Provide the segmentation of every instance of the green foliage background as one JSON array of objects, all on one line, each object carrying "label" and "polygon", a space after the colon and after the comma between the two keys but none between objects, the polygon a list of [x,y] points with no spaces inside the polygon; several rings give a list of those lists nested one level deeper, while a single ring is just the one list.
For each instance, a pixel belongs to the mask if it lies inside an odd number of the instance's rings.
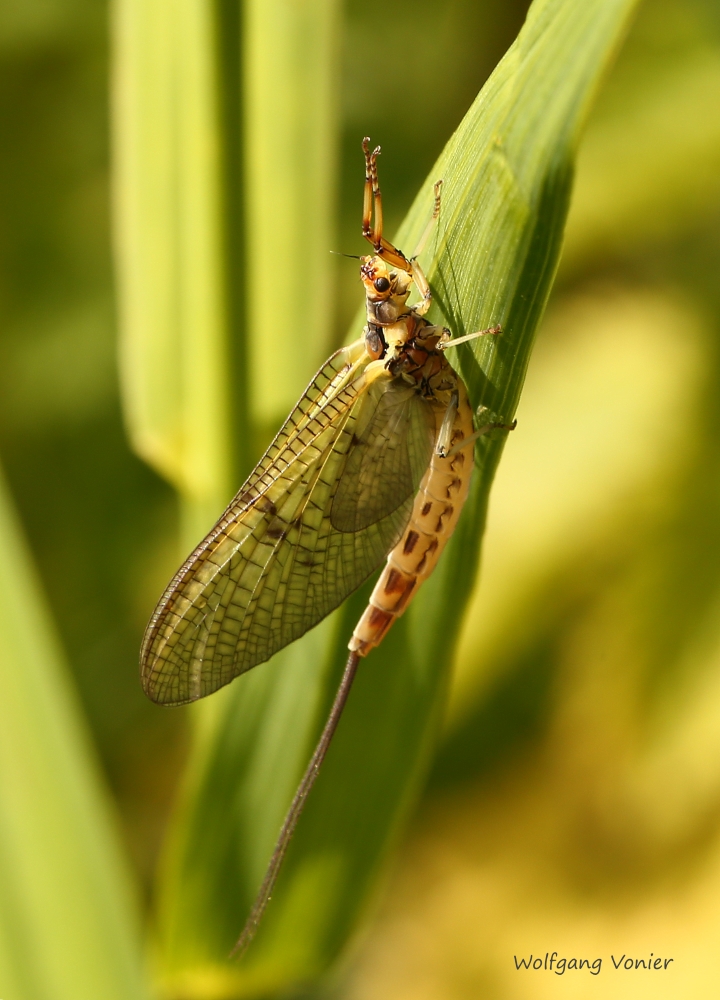
[{"label": "green foliage background", "polygon": [[[643,8],[594,115],[581,159],[563,264],[526,402],[491,512],[483,581],[466,615],[446,730],[384,922],[337,988],[349,996],[508,996],[519,987],[504,968],[520,944],[546,949],[543,921],[568,948],[665,944],[685,952],[699,972],[682,984],[683,995],[704,996],[713,979],[685,932],[658,916],[669,879],[697,941],[711,940],[718,915],[696,887],[710,882],[718,844],[715,655],[717,516],[716,395],[718,132],[720,22],[713,2],[660,0]],[[7,476],[116,806],[108,808],[92,765],[85,783],[95,791],[83,808],[112,844],[111,809],[117,809],[125,846],[148,899],[168,811],[188,747],[187,713],[161,711],[143,701],[136,680],[136,653],[145,619],[178,558],[178,534],[196,535],[216,500],[203,498],[184,508],[182,528],[171,489],[130,452],[122,425],[115,371],[115,309],[111,276],[108,179],[107,8],[94,0],[28,2],[0,14],[0,109],[6,138],[0,172],[0,309],[0,440]],[[424,2],[384,7],[413,57],[412,91],[406,74],[376,73],[398,62],[397,30],[382,31],[362,6],[348,5],[334,27],[342,83],[336,97],[339,208],[334,248],[358,253],[359,135],[383,142],[382,177],[389,231],[395,231],[442,148],[523,20],[525,4]],[[340,292],[328,325],[289,372],[273,371],[276,396],[254,399],[256,434],[235,444],[225,466],[229,490],[322,356],[343,338],[358,304],[354,264],[339,262],[330,276]],[[99,979],[86,981],[87,996],[112,996],[103,974],[122,984],[118,996],[144,995],[130,933],[97,966]],[[62,973],[50,963],[35,981],[0,983],[10,997],[81,995],[74,969]],[[111,847],[79,899],[122,896],[131,878]],[[116,914],[85,918],[88,928],[133,925],[127,900]],[[530,862],[541,857],[564,891],[549,892]],[[241,77],[239,53],[229,48],[222,63],[232,80]],[[93,758],[80,738],[68,773]],[[307,705],[308,730],[295,751],[303,758],[318,705]],[[270,666],[245,697],[258,697],[273,681]],[[4,659],[11,677],[21,661],[4,638]],[[526,894],[519,906],[511,873],[520,871]],[[209,732],[221,710],[209,706],[201,723]],[[29,657],[61,660],[47,643]],[[5,758],[12,764],[21,744],[8,738]],[[11,594],[25,570],[9,565]],[[232,140],[222,162],[241,164]],[[326,270],[317,246],[305,262]],[[14,918],[6,879],[3,913]],[[81,944],[89,956],[107,937]]]}]

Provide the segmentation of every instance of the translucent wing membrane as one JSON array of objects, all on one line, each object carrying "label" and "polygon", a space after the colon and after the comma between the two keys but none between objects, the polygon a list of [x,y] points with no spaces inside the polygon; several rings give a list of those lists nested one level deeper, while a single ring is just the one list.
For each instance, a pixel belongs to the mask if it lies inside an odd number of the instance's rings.
[{"label": "translucent wing membrane", "polygon": [[331,508],[331,523],[338,531],[357,532],[388,515],[416,492],[432,455],[435,422],[433,410],[429,403],[418,395],[414,388],[400,382],[375,383],[370,387],[367,403],[359,420]]},{"label": "translucent wing membrane", "polygon": [[[432,441],[422,399],[382,379],[365,391],[356,381],[369,360],[359,343],[337,352],[318,373],[253,473],[212,531],[187,560],[168,587],[147,629],[140,662],[145,693],[161,704],[179,704],[204,697],[298,638],[335,608],[381,564],[407,523],[422,461],[427,465]],[[405,441],[405,456],[399,454],[396,436]],[[369,478],[374,469],[374,497]]]}]

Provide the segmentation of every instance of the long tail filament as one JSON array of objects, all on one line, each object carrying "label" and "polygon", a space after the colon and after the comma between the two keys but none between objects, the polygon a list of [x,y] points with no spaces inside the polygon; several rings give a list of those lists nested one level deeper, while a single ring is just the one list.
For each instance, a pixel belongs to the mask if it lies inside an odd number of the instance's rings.
[{"label": "long tail filament", "polygon": [[359,654],[353,650],[350,654],[331,709],[318,743],[288,810],[260,889],[238,940],[231,952],[231,956],[241,956],[252,940],[272,894],[284,857],[308,796],[314,784],[342,714],[356,673],[360,658]]}]

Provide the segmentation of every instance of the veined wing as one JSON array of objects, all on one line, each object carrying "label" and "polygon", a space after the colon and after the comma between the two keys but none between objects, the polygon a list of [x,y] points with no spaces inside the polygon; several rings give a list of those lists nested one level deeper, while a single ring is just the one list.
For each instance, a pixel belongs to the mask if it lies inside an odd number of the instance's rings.
[{"label": "veined wing", "polygon": [[[317,375],[259,464],[211,533],[187,560],[167,589],[147,629],[140,661],[145,692],[158,703],[179,704],[203,697],[269,657],[320,621],[379,566],[401,533],[409,517],[413,490],[387,503],[379,518],[358,531],[338,531],[329,514],[354,441],[355,431],[373,424],[366,407],[375,407],[378,399],[361,391],[355,379],[368,361],[356,344],[335,354]],[[382,479],[382,450],[377,454],[379,483]]]},{"label": "veined wing", "polygon": [[317,431],[319,425],[324,426],[335,419],[338,405],[347,406],[347,398],[339,403],[337,396],[365,367],[368,360],[364,347],[364,338],[335,352],[317,373],[290,414],[274,439],[221,519],[219,524],[232,512],[236,503],[247,505],[273,483],[279,469],[285,467]]},{"label": "veined wing", "polygon": [[342,532],[358,532],[389,514],[410,495],[416,493],[431,458],[435,434],[435,419],[432,407],[414,388],[400,381],[383,384],[373,383],[367,395],[377,397],[365,407],[354,431],[353,441],[332,503],[331,520],[333,527]]}]

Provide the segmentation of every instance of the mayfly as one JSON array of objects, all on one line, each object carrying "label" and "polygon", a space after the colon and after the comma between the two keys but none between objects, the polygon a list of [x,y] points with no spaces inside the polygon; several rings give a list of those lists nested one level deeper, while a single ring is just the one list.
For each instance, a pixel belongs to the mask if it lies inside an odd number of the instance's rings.
[{"label": "mayfly", "polygon": [[[360,258],[360,274],[366,295],[367,321],[362,338],[335,353],[318,372],[253,472],[210,533],[183,564],[164,593],[147,628],[140,657],[144,692],[157,703],[176,706],[204,697],[265,660],[320,622],[385,561],[385,566],[349,642],[349,658],[326,725],[286,817],[260,891],[235,950],[241,952],[252,937],[271,894],[286,848],[337,726],[361,658],[377,646],[433,568],[454,529],[468,493],[476,437],[501,424],[488,424],[476,430],[465,386],[445,357],[445,348],[484,334],[500,333],[499,326],[453,340],[448,330],[426,321],[432,292],[417,259],[439,215],[441,181],[436,184],[433,212],[414,255],[408,258],[383,236],[382,201],[377,172],[379,147],[371,151],[364,138],[365,176],[362,232],[375,252]],[[413,306],[407,305],[413,284],[421,299]]]}]

